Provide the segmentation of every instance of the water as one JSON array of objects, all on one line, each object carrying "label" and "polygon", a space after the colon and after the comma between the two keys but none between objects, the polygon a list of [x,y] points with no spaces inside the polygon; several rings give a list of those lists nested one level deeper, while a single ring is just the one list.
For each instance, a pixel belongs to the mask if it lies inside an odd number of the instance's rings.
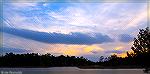
[{"label": "water", "polygon": [[1,74],[147,74],[143,72],[143,69],[80,69],[76,67],[54,67],[52,68],[0,68]]}]

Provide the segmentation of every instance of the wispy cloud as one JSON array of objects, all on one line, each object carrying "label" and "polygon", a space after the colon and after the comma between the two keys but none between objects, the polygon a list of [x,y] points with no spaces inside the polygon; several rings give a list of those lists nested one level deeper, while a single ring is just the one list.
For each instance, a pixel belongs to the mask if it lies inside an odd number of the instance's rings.
[{"label": "wispy cloud", "polygon": [[38,4],[36,3],[22,3],[24,2],[20,3],[14,2],[15,3],[11,3],[13,7],[19,8],[32,7],[36,6]]},{"label": "wispy cloud", "polygon": [[[108,34],[108,33],[112,36],[113,36],[112,32],[118,34],[122,33],[123,32],[128,32],[128,30],[134,27],[137,27],[142,25],[145,26],[139,22],[146,22],[145,20],[147,15],[145,14],[147,11],[146,7],[146,3],[81,3],[83,4],[77,3],[59,3],[61,4],[53,3],[47,3],[47,7],[42,5],[46,3],[26,3],[22,5],[21,4],[16,4],[14,5],[10,3],[9,6],[7,3],[6,6],[7,8],[4,9],[5,15],[4,13],[4,17],[8,19],[16,28],[20,28],[45,32],[55,32],[64,33],[66,34],[72,32],[80,32],[84,33],[91,32],[99,32],[103,31],[104,34]],[[25,20],[18,21],[18,19],[12,19],[18,17],[18,15],[21,20],[22,18]],[[21,10],[20,6],[24,6],[23,7]],[[9,14],[5,13],[7,12],[11,12]],[[29,27],[29,25],[31,26],[33,27]]]}]

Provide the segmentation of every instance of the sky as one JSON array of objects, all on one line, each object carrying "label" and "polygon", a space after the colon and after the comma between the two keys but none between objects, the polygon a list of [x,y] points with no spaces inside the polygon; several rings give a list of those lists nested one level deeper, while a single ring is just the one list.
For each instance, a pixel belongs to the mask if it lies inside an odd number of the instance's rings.
[{"label": "sky", "polygon": [[69,1],[59,2],[38,2],[40,1],[34,2],[15,2],[4,2],[3,5],[3,19],[3,31],[0,32],[3,33],[3,40],[2,49],[4,49],[0,53],[10,52],[19,53],[39,53],[41,54],[50,53],[57,56],[59,55],[82,56],[89,59],[93,61],[97,61],[100,56],[109,56],[115,54],[121,57],[125,57],[127,51],[131,51],[131,47],[133,43],[133,40],[137,35],[140,29],[146,28],[147,24],[147,3],[145,2],[108,2],[73,2]]}]

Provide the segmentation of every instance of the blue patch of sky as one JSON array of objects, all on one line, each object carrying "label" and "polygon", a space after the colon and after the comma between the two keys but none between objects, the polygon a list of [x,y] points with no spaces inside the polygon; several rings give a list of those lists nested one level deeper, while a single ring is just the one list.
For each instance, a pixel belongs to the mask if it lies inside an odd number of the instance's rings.
[{"label": "blue patch of sky", "polygon": [[7,18],[11,18],[12,15],[9,15],[8,12],[12,13],[12,14],[14,13],[24,17],[26,17],[29,19],[26,19],[26,22],[33,23],[33,24],[40,23],[34,18],[37,17],[40,21],[43,20],[43,24],[42,22],[43,27],[47,27],[47,24],[48,26],[50,22],[55,20],[56,19],[48,15],[48,13],[53,12],[58,12],[62,10],[60,9],[64,9],[72,5],[69,3],[46,3],[46,5],[47,6],[42,5],[45,4],[45,2],[39,2],[41,3],[37,3],[37,5],[32,7],[26,7],[18,9],[14,9],[13,7],[14,6],[10,4],[12,3],[5,3],[4,6],[5,10],[4,8],[4,14],[5,12],[4,17]]}]

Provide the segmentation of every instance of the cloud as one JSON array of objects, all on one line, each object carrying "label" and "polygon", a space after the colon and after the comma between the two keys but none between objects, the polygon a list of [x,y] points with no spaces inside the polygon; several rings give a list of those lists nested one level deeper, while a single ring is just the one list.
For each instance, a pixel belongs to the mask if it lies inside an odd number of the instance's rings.
[{"label": "cloud", "polygon": [[0,53],[3,53],[1,54],[6,53],[11,53],[9,52],[16,53],[31,53],[33,51],[24,49],[11,48],[5,47],[1,47],[0,50],[1,50]]},{"label": "cloud", "polygon": [[68,34],[54,33],[39,32],[35,31],[22,29],[18,29],[6,27],[4,27],[3,30],[3,32],[11,34],[25,38],[33,40],[42,42],[46,43],[59,44],[82,44],[80,45],[86,44],[84,45],[93,44],[99,44],[103,43],[111,42],[114,40],[112,39],[108,36],[106,35],[102,35],[101,33],[97,33],[93,35],[95,36],[90,36],[90,35],[77,32]]},{"label": "cloud", "polygon": [[11,3],[12,5],[19,8],[32,7],[36,6],[38,4],[36,3]]},{"label": "cloud", "polygon": [[147,19],[148,14],[147,16],[148,10],[146,8],[144,9],[143,10],[139,12],[140,13],[136,15],[129,21],[128,22],[126,26],[126,28],[135,27],[139,25],[139,23],[144,21],[144,23]]},{"label": "cloud", "polygon": [[50,44],[44,43],[37,41],[24,38],[17,36],[11,34],[3,33],[3,47],[11,48],[18,49],[24,49],[28,51],[30,51],[30,53],[38,53],[43,54],[50,53],[54,55],[61,55],[62,53],[66,48],[64,44]]},{"label": "cloud", "polygon": [[67,49],[62,53],[65,55],[76,56],[80,55],[81,51],[76,49]]},{"label": "cloud", "polygon": [[114,50],[119,50],[123,49],[123,46],[117,46],[119,47],[115,47]]},{"label": "cloud", "polygon": [[140,2],[138,3],[143,2],[147,2],[147,0],[2,0],[5,2],[45,2],[58,3],[103,3],[101,2],[106,3],[117,3],[115,2],[121,3],[119,2],[124,3],[133,3],[131,2],[135,3],[136,1],[136,3]]},{"label": "cloud", "polygon": [[120,54],[126,51],[122,50],[111,50],[109,51],[105,51],[106,54],[110,54],[115,53]]},{"label": "cloud", "polygon": [[82,49],[84,49],[84,52],[89,53],[97,54],[99,52],[103,51],[104,49],[95,45],[90,45],[92,46],[88,46]]},{"label": "cloud", "polygon": [[[27,39],[13,35],[5,33],[3,33],[3,46],[8,48],[21,49],[25,49],[25,51],[31,51],[28,53],[37,53],[44,54],[48,53],[52,54],[56,56],[63,55],[61,54],[66,55],[78,56],[82,56],[86,57],[87,54],[88,55],[90,56],[88,57],[87,58],[93,61],[96,60],[98,60],[100,55],[103,55],[103,51],[102,51],[98,49],[102,49],[102,48],[96,45],[80,45],[68,44],[70,45],[66,44],[49,44],[36,41],[28,39]],[[90,49],[93,49],[91,52],[87,52],[86,53],[85,48],[89,48],[90,47],[94,47],[94,49],[93,48]],[[107,55],[106,53],[105,55]]]},{"label": "cloud", "polygon": [[[122,53],[130,50],[130,47],[132,44],[120,42],[119,43],[113,42],[100,44],[88,45],[83,45],[67,44],[49,44],[33,40],[27,39],[22,37],[16,36],[11,34],[3,33],[3,46],[9,48],[20,49],[24,49],[28,51],[30,51],[30,53],[38,53],[43,54],[48,53],[58,56],[63,54],[64,55],[70,55],[79,56],[83,56],[93,61],[98,61],[99,57],[103,55],[104,56],[108,56],[112,54],[110,53],[116,53],[120,54]],[[113,50],[117,47],[120,47],[121,46],[125,47],[121,50]]]},{"label": "cloud", "polygon": [[127,56],[127,53],[125,52],[121,52],[123,53],[111,53],[111,55],[115,55],[114,54],[118,56],[119,57],[123,57],[123,58]]},{"label": "cloud", "polygon": [[133,41],[134,37],[128,34],[120,34],[119,37],[119,41],[124,42],[129,42]]},{"label": "cloud", "polygon": [[[5,17],[14,25],[10,25],[16,28],[27,29],[36,31],[47,32],[52,32],[63,33],[68,34],[72,32],[80,32],[84,33],[93,32],[98,33],[103,31],[103,34],[106,34],[110,36],[115,37],[114,34],[120,34],[124,32],[129,32],[128,30],[133,27],[138,27],[142,24],[139,22],[143,22],[143,20],[145,20],[147,9],[146,3],[97,3],[82,3],[84,4],[76,3],[63,3],[59,4],[55,3],[46,3],[46,6],[40,5],[44,3],[20,3],[22,4],[16,3],[8,5],[6,5],[4,4],[5,7],[4,12],[4,17]],[[21,19],[16,19],[16,18],[20,18]],[[22,8],[18,8],[21,7],[22,5]],[[19,24],[22,23],[22,25]],[[9,11],[9,15],[8,13]]]}]

